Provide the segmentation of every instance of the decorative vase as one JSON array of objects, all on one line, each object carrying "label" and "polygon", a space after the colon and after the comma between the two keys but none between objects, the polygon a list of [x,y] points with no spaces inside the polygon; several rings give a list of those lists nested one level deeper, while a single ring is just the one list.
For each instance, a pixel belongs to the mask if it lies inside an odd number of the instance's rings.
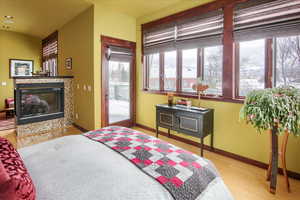
[{"label": "decorative vase", "polygon": [[174,94],[175,93],[167,93],[168,101],[168,106],[173,106]]}]

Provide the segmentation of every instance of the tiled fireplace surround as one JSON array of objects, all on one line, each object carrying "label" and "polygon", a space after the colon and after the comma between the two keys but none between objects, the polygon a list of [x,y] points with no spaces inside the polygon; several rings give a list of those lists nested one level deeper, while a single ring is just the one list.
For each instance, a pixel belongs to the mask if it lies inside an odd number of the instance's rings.
[{"label": "tiled fireplace surround", "polygon": [[65,129],[73,124],[74,120],[74,101],[73,96],[74,98],[73,85],[73,77],[31,77],[29,78],[17,78],[14,80],[14,84],[35,83],[51,83],[64,82],[64,117],[56,119],[39,122],[21,125],[17,125],[16,129],[17,135],[17,143],[18,147],[28,146],[26,144],[38,142],[52,138],[58,137],[64,134]]}]

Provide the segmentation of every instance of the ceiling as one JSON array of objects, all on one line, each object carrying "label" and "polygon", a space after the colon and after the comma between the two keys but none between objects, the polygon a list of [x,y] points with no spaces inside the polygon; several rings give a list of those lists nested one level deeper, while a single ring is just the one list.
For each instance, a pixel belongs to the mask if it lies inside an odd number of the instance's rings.
[{"label": "ceiling", "polygon": [[196,0],[94,0],[102,3],[124,13],[137,18],[157,11],[162,9],[176,4],[180,2],[187,1],[198,1]]},{"label": "ceiling", "polygon": [[[70,20],[89,7],[93,4],[103,4],[106,6],[112,7],[117,10],[124,13],[137,18],[146,15],[182,2],[200,1],[202,0],[0,0],[0,30],[8,30],[22,33],[42,38],[48,35],[61,27]],[[10,28],[6,29],[4,26],[5,15],[13,16],[14,24],[9,24]]]},{"label": "ceiling", "polygon": [[5,30],[3,21],[5,15],[9,15],[14,17],[14,23],[8,26],[11,27],[7,30],[19,32],[30,35],[36,36],[41,38],[45,37],[54,31],[62,26],[67,22],[92,5],[92,3],[88,0],[0,0],[0,29]]}]

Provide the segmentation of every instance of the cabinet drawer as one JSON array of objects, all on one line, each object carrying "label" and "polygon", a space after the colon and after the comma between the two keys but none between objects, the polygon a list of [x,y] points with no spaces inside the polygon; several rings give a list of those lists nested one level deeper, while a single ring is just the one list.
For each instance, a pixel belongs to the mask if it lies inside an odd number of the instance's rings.
[{"label": "cabinet drawer", "polygon": [[178,116],[179,120],[179,129],[186,130],[194,132],[199,132],[199,119],[190,117],[188,116]]},{"label": "cabinet drawer", "polygon": [[174,114],[171,112],[166,111],[162,110],[159,110],[157,113],[157,117],[159,125],[162,125],[168,127],[173,127],[174,125]]},{"label": "cabinet drawer", "polygon": [[182,112],[176,112],[175,117],[176,115],[177,125],[176,127],[178,131],[198,138],[203,136],[203,123],[202,125],[203,120],[203,116],[199,115],[195,115],[194,113]]}]

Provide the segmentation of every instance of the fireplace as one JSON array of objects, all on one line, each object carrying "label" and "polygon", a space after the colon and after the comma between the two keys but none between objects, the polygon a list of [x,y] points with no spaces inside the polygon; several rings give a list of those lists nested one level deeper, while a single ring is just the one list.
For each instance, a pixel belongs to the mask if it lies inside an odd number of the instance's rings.
[{"label": "fireplace", "polygon": [[18,125],[31,123],[44,121],[64,117],[64,82],[59,82],[57,83],[40,83],[20,84],[16,84],[15,95],[15,106],[17,122]]}]

